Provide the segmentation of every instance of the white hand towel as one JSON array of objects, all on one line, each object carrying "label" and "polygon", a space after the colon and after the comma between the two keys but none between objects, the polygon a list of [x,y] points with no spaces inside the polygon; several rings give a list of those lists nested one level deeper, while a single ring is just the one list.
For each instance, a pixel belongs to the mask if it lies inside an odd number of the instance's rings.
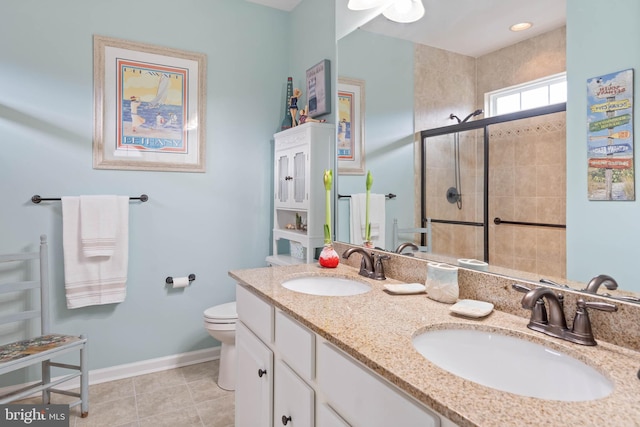
[{"label": "white hand towel", "polygon": [[[350,243],[357,245],[362,245],[366,232],[366,193],[351,194],[350,209]],[[371,224],[371,240],[375,246],[385,248],[386,244],[385,239],[385,196],[382,194],[370,194],[370,205],[369,220]]]},{"label": "white hand towel", "polygon": [[118,201],[117,196],[107,195],[99,195],[95,196],[80,196],[80,228],[82,249],[85,257],[112,256],[116,243],[116,226],[119,220],[117,215],[118,209]]},{"label": "white hand towel", "polygon": [[117,196],[117,218],[115,244],[113,254],[109,257],[86,257],[83,252],[80,235],[80,197],[62,197],[63,229],[63,247],[66,297],[67,305],[70,309],[93,305],[108,304],[121,302],[125,300],[128,263],[128,220],[129,198],[125,196]]}]

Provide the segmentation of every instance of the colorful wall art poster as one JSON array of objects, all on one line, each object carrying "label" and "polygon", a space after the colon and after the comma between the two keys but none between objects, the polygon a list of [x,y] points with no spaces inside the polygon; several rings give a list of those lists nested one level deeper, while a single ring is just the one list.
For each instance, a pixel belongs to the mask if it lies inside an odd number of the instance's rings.
[{"label": "colorful wall art poster", "polygon": [[588,153],[588,200],[630,201],[635,200],[634,175],[633,112],[633,68],[623,71],[592,78],[587,80],[587,115],[588,129],[587,133]]}]

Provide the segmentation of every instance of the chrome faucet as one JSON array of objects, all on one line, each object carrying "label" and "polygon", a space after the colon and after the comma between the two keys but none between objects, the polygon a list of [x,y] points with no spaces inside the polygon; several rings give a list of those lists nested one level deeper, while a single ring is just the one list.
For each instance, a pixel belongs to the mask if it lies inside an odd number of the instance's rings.
[{"label": "chrome faucet", "polygon": [[[578,344],[592,346],[597,344],[594,338],[588,313],[586,309],[591,308],[610,312],[617,311],[617,306],[603,302],[586,302],[580,298],[577,302],[577,310],[573,322],[573,326],[571,330],[568,329],[563,308],[563,300],[562,295],[556,294],[553,290],[546,288],[538,288],[528,291],[523,298],[521,303],[523,308],[532,310],[532,315],[529,323],[527,327],[533,330],[558,338]],[[536,313],[540,299],[545,299],[548,303],[548,319],[540,318]]]},{"label": "chrome faucet", "polygon": [[384,280],[386,279],[382,262],[384,260],[390,259],[389,255],[377,255],[374,253],[370,253],[359,247],[353,247],[355,248],[350,248],[345,251],[342,256],[344,259],[348,259],[353,253],[360,253],[362,256],[360,267],[359,274],[365,277],[380,280]]},{"label": "chrome faucet", "polygon": [[395,251],[397,253],[402,253],[403,250],[408,247],[414,250],[414,251],[418,251],[420,249],[416,245],[410,242],[404,242],[397,247]]},{"label": "chrome faucet", "polygon": [[601,274],[591,279],[584,290],[585,291],[590,293],[597,294],[598,288],[603,285],[609,290],[614,290],[618,288],[618,284],[612,277],[607,275]]}]

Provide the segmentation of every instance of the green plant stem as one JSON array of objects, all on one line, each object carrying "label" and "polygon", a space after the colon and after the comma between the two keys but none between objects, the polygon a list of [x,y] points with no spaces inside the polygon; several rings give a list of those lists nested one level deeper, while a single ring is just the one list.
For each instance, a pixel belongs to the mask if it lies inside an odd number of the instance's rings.
[{"label": "green plant stem", "polygon": [[371,228],[369,212],[370,212],[370,191],[373,183],[373,179],[372,174],[368,170],[366,180],[366,193],[365,216],[365,241],[371,241]]},{"label": "green plant stem", "polygon": [[325,235],[324,244],[331,244],[331,221],[330,198],[330,190],[326,190],[325,211]]}]

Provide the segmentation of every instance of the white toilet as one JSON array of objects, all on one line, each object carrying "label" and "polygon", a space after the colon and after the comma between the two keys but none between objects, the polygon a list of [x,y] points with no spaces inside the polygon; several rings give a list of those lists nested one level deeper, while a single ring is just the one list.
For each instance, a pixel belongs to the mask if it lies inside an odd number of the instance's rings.
[{"label": "white toilet", "polygon": [[221,342],[221,350],[219,368],[218,386],[223,389],[232,391],[235,390],[236,363],[235,344],[235,335],[237,318],[236,307],[236,302],[231,302],[207,308],[204,312],[204,325],[210,335],[217,340]]}]

